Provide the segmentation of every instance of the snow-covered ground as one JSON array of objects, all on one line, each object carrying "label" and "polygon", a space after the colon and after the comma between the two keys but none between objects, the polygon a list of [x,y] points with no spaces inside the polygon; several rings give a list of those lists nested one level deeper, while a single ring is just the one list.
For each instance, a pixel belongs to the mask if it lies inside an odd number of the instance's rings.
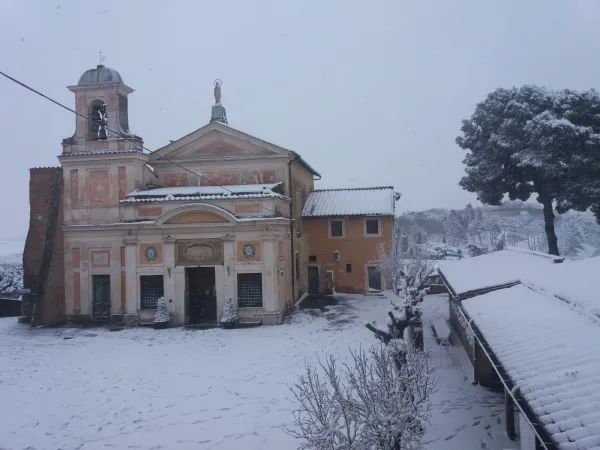
[{"label": "snow-covered ground", "polygon": [[[115,332],[99,329],[29,329],[12,318],[0,318],[0,448],[16,449],[222,449],[295,449],[299,443],[282,431],[282,425],[291,423],[294,404],[288,388],[303,370],[305,361],[325,352],[334,353],[341,359],[347,358],[348,348],[367,347],[377,342],[363,325],[365,321],[376,320],[383,323],[389,303],[384,297],[348,296],[324,313],[318,310],[297,311],[285,325],[235,330],[216,329],[203,331],[179,329],[157,330],[138,328]],[[439,380],[433,402],[432,420],[424,438],[427,450],[501,449],[512,447],[504,435],[501,396],[471,384],[466,355],[460,347],[443,348],[434,343],[426,325],[426,343],[431,349]],[[424,319],[426,323],[447,312],[444,296],[428,296],[424,304]]]}]

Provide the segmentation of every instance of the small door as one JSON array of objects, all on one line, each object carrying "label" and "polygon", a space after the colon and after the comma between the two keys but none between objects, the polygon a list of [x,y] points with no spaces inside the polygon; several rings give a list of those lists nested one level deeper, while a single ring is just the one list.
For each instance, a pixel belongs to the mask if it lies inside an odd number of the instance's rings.
[{"label": "small door", "polygon": [[93,295],[92,316],[93,320],[103,321],[110,320],[110,275],[92,275]]},{"label": "small door", "polygon": [[187,310],[190,324],[211,323],[215,323],[217,319],[216,294],[215,281],[215,267],[201,267],[199,268],[190,268],[186,269],[187,286]]},{"label": "small door", "polygon": [[319,268],[316,266],[308,266],[308,293],[314,295],[319,294]]},{"label": "small door", "polygon": [[371,266],[367,266],[368,278],[368,286],[369,290],[374,290],[381,291],[382,289],[381,273],[376,269],[378,268]]}]

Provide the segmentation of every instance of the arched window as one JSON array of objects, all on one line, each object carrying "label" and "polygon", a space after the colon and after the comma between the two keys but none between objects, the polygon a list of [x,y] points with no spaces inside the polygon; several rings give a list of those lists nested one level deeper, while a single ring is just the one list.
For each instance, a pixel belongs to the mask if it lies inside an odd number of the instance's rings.
[{"label": "arched window", "polygon": [[107,140],[107,117],[106,104],[100,100],[93,100],[88,107],[88,140],[92,141],[103,140]]}]

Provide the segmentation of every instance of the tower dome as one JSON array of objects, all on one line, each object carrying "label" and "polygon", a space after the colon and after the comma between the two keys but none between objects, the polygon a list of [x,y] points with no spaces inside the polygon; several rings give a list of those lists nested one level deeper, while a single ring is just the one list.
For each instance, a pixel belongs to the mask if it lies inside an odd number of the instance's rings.
[{"label": "tower dome", "polygon": [[103,65],[97,65],[96,69],[90,69],[83,73],[78,82],[78,86],[86,86],[106,84],[119,82],[124,83],[118,71],[108,68]]}]

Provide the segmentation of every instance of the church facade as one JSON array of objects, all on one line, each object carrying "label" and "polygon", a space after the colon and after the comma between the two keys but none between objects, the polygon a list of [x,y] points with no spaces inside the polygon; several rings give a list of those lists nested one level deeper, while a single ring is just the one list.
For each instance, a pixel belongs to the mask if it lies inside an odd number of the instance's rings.
[{"label": "church facade", "polygon": [[218,323],[223,304],[231,297],[242,322],[278,325],[308,287],[308,239],[303,229],[302,215],[304,206],[320,175],[298,154],[232,128],[228,124],[219,83],[215,87],[215,104],[208,124],[154,152],[144,151],[142,138],[130,132],[128,118],[128,96],[134,91],[124,83],[119,73],[101,65],[85,72],[70,90],[74,93],[77,115],[74,135],[63,140],[59,168],[30,169],[30,227],[24,253],[24,284],[32,291],[24,303],[24,313],[34,324],[70,322],[114,321],[132,325],[152,323],[159,297],[167,299],[172,325],[202,325]]},{"label": "church facade", "polygon": [[[237,304],[239,319],[278,325],[305,287],[305,274],[290,269],[303,263],[305,244],[300,230],[302,205],[313,187],[313,179],[319,175],[297,154],[229,127],[223,106],[217,101],[209,124],[150,154],[142,149],[142,139],[129,131],[127,101],[132,89],[124,84],[117,71],[99,66],[82,75],[77,85],[69,88],[75,95],[77,115],[75,135],[64,140],[62,153],[58,158],[61,165],[60,231],[55,234],[63,249],[52,252],[52,259],[61,259],[64,266],[64,305],[66,321],[121,320],[131,324],[152,322],[157,300],[162,296],[168,299],[172,325],[217,323],[222,305],[229,296]],[[48,297],[47,289],[38,289],[39,295]],[[26,248],[25,257],[33,254]]]}]

